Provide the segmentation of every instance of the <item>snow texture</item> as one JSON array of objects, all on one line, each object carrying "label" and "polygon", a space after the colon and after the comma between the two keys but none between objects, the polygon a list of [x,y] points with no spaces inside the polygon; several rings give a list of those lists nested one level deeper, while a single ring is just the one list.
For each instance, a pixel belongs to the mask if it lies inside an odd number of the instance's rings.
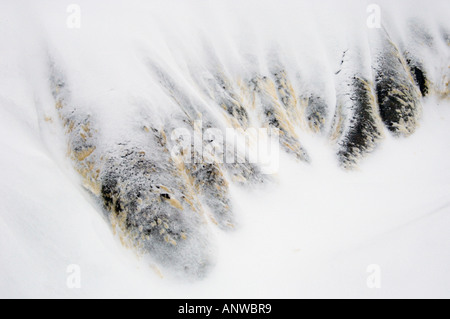
[{"label": "snow texture", "polygon": [[[76,5],[65,1],[0,1],[0,175],[0,297],[65,297],[230,298],[325,297],[450,297],[450,236],[450,168],[447,159],[450,154],[450,109],[448,83],[450,77],[449,2],[380,1],[382,28],[370,28],[367,23],[369,2],[359,1],[178,1],[78,1]],[[195,161],[185,164],[183,155],[215,159],[213,137],[197,140],[211,128],[221,131],[231,127],[242,131],[256,126],[280,130],[280,170],[269,177],[238,148],[237,163]],[[189,148],[173,153],[176,143],[171,132],[181,129],[194,132]],[[367,287],[370,265],[380,266],[382,286],[377,290]],[[79,266],[81,288],[72,290],[67,284],[71,264]],[[225,141],[226,152],[235,144]],[[75,24],[79,8],[80,28]]]}]

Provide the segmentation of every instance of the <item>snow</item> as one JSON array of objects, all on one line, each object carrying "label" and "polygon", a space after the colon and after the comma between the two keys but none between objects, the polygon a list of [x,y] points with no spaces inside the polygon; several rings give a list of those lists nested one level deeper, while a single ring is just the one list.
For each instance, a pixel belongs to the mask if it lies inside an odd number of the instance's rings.
[{"label": "snow", "polygon": [[[423,100],[424,112],[418,132],[406,139],[394,138],[387,133],[377,150],[363,162],[357,171],[347,172],[338,167],[333,148],[324,137],[302,133],[301,138],[312,159],[312,164],[297,163],[287,155],[282,155],[280,169],[273,184],[245,190],[233,185],[232,192],[239,226],[233,233],[212,229],[217,241],[216,266],[205,279],[193,282],[180,280],[162,271],[162,279],[155,267],[120,245],[89,195],[83,189],[65,154],[65,144],[48,87],[48,54],[64,66],[80,107],[104,120],[102,130],[113,141],[128,133],[126,128],[137,121],[143,105],[150,110],[155,122],[162,121],[176,111],[144,66],[147,58],[159,61],[197,99],[206,103],[189,80],[194,72],[206,72],[208,57],[202,49],[206,38],[229,74],[251,73],[267,67],[266,59],[273,48],[286,54],[280,59],[292,69],[302,71],[302,78],[309,80],[311,87],[323,86],[329,101],[333,101],[334,73],[347,43],[364,42],[365,4],[343,1],[338,9],[331,1],[313,5],[305,1],[291,2],[281,9],[277,2],[259,2],[149,1],[110,1],[107,6],[100,1],[78,1],[82,10],[82,29],[66,29],[67,1],[2,1],[0,6],[0,195],[0,298],[76,298],[89,297],[206,298],[391,297],[450,297],[450,191],[450,102],[432,97]],[[419,15],[423,21],[438,21],[448,28],[448,2],[434,1],[423,4],[399,1],[389,7],[392,13],[404,17]],[[380,265],[382,285],[380,289],[368,289],[368,265]],[[69,289],[67,267],[79,264],[81,271],[81,289]],[[437,61],[448,61],[448,46],[444,51]],[[433,79],[440,79],[442,71],[434,66]],[[403,19],[395,22],[401,30]],[[308,13],[314,11],[316,20]]]}]

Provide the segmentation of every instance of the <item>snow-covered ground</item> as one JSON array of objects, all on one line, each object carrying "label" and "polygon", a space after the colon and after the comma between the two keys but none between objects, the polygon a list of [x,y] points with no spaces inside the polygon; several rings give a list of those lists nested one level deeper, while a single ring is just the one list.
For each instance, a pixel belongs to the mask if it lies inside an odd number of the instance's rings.
[{"label": "snow-covered ground", "polygon": [[[212,228],[216,242],[216,265],[204,280],[192,281],[178,280],[121,245],[91,198],[81,186],[69,160],[65,158],[66,147],[50,95],[46,68],[49,54],[63,61],[75,84],[73,91],[81,92],[80,100],[99,107],[98,112],[115,123],[123,123],[120,115],[128,110],[120,105],[128,94],[151,99],[152,93],[142,82],[148,78],[139,68],[143,52],[150,51],[170,65],[190,56],[193,66],[203,59],[195,53],[200,40],[185,27],[196,21],[203,37],[212,41],[232,74],[240,68],[232,60],[237,51],[251,53],[254,48],[249,34],[258,34],[262,51],[270,40],[277,39],[284,52],[297,51],[324,63],[324,70],[336,70],[332,62],[341,60],[339,39],[329,40],[330,35],[352,27],[352,22],[338,20],[346,15],[350,21],[361,14],[354,2],[341,1],[341,7],[329,1],[314,7],[319,22],[311,18],[304,1],[294,5],[299,16],[287,8],[279,8],[279,1],[256,6],[254,1],[239,3],[190,1],[165,3],[154,1],[145,6],[139,1],[115,1],[107,5],[100,1],[79,1],[82,12],[82,29],[76,30],[66,28],[68,1],[16,1],[0,0],[0,232],[0,297],[59,297],[68,298],[91,297],[203,298],[392,297],[450,297],[450,160],[450,102],[433,96],[425,99],[421,126],[410,138],[394,138],[388,133],[375,152],[362,162],[358,170],[347,172],[338,167],[334,150],[327,139],[309,134],[302,135],[302,140],[312,159],[311,164],[298,163],[287,155],[282,154],[280,170],[273,183],[249,191],[235,185],[231,189],[239,227],[231,233]],[[450,6],[443,1],[432,1],[412,8],[411,2],[398,2],[394,7],[420,13],[426,21],[444,21]],[[69,265],[79,265],[81,272],[81,289],[70,289],[67,284]],[[381,286],[372,290],[366,281],[374,275],[366,270],[372,265],[379,265]],[[313,67],[305,66],[307,73],[315,80]],[[109,127],[109,134],[128,134]],[[303,18],[293,29],[288,23]],[[154,106],[153,113],[166,111]],[[298,33],[299,40],[288,41]],[[448,59],[448,53],[435,59]]]}]

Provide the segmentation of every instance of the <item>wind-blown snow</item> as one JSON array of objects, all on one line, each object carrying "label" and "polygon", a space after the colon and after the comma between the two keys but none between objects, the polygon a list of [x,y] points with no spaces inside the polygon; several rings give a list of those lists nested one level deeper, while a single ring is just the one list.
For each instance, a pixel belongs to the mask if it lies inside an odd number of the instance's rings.
[{"label": "wind-blown snow", "polygon": [[[170,74],[201,108],[216,113],[197,85],[211,67],[221,66],[230,77],[252,77],[254,73],[272,72],[267,67],[280,60],[293,73],[295,86],[321,94],[330,106],[335,105],[336,76],[344,51],[355,47],[360,54],[362,73],[371,73],[370,31],[366,27],[366,4],[353,1],[331,1],[314,4],[304,1],[107,1],[78,1],[82,10],[82,26],[80,30],[66,28],[68,1],[1,1],[0,6],[0,193],[0,297],[178,297],[182,298],[213,297],[450,297],[450,236],[448,232],[450,221],[450,103],[435,94],[422,100],[423,113],[418,130],[408,138],[395,138],[388,133],[373,153],[362,162],[357,170],[349,172],[339,169],[333,145],[323,136],[300,132],[301,141],[311,157],[311,164],[299,163],[286,154],[282,154],[280,171],[273,183],[253,189],[231,186],[231,194],[239,227],[232,233],[214,228],[216,265],[205,279],[195,282],[179,280],[162,269],[163,279],[155,266],[121,245],[100,213],[97,204],[82,188],[78,177],[66,157],[66,145],[49,87],[49,61],[57,63],[68,76],[78,109],[100,119],[101,131],[111,145],[124,137],[128,140],[138,139],[129,128],[140,122],[143,108],[154,125],[164,122],[179,110],[165,93],[149,65],[156,64]],[[435,1],[426,3],[399,1],[394,4],[382,3],[383,15],[389,16],[391,35],[404,50],[419,52],[431,79],[438,87],[448,70],[450,51],[442,37],[450,33],[448,1]],[[422,43],[408,34],[407,23],[420,21],[436,40],[435,51],[418,48]],[[368,265],[379,264],[382,272],[382,289],[369,289],[366,284]],[[68,266],[73,264],[81,266],[82,289],[69,289],[66,284]],[[330,109],[327,127],[331,127],[334,109]]]}]

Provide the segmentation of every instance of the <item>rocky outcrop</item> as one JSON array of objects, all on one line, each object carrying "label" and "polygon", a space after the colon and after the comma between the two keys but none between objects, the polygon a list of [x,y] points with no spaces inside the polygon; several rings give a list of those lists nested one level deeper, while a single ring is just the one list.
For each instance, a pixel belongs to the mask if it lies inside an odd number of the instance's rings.
[{"label": "rocky outcrop", "polygon": [[[76,100],[62,68],[53,61],[50,66],[50,85],[55,104],[68,145],[68,155],[80,177],[84,187],[97,201],[101,210],[109,221],[113,230],[124,245],[135,249],[142,255],[148,255],[160,265],[195,278],[202,278],[214,264],[213,244],[211,226],[227,231],[234,229],[237,224],[230,187],[233,183],[242,187],[269,181],[270,177],[264,175],[259,163],[251,161],[246,153],[236,148],[235,141],[221,140],[207,134],[213,128],[225,136],[226,128],[234,128],[243,140],[245,131],[252,128],[270,128],[279,131],[279,147],[298,161],[308,163],[312,160],[300,138],[304,134],[318,134],[329,137],[336,150],[337,162],[345,169],[355,169],[368,154],[374,151],[387,131],[397,137],[408,136],[414,133],[419,124],[422,110],[421,98],[436,92],[448,98],[448,67],[444,72],[444,79],[437,84],[431,78],[431,73],[418,54],[410,50],[401,50],[384,30],[379,30],[371,43],[373,61],[367,68],[361,60],[371,59],[353,47],[346,51],[338,72],[334,75],[336,105],[332,105],[319,89],[312,90],[295,82],[300,72],[285,65],[276,59],[268,59],[272,64],[264,68],[249,69],[234,77],[227,73],[217,59],[196,75],[194,67],[190,71],[193,75],[186,79],[163,64],[148,60],[144,63],[150,76],[166,98],[160,109],[170,106],[170,114],[165,114],[158,123],[145,108],[138,116],[141,124],[132,126],[133,138],[117,137],[113,140],[101,129],[101,118],[76,104]],[[192,133],[180,148],[172,133],[179,128]],[[444,39],[448,40],[448,33],[443,33]]]}]

